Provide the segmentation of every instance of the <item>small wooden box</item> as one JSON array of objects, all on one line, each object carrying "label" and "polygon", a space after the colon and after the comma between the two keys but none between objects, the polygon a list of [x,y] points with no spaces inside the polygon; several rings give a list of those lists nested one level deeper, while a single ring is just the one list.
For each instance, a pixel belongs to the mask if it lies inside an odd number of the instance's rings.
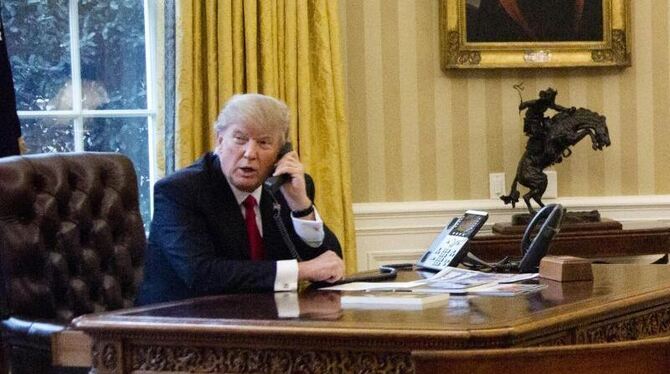
[{"label": "small wooden box", "polygon": [[540,261],[539,272],[540,277],[560,282],[579,281],[585,281],[592,280],[593,276],[591,264],[589,260],[582,258],[570,256],[546,256]]}]

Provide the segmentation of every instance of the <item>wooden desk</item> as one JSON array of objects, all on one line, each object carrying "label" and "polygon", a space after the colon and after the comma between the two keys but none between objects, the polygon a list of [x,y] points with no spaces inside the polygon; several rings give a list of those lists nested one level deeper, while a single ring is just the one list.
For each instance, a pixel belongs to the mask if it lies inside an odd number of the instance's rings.
[{"label": "wooden desk", "polygon": [[540,293],[515,297],[452,297],[447,305],[416,311],[340,309],[339,293],[307,290],[300,294],[301,317],[281,319],[276,316],[273,294],[232,295],[211,297],[81,317],[74,322],[74,327],[83,330],[93,337],[93,362],[97,373],[146,372],[326,372],[414,372],[411,351],[522,346],[579,344],[630,340],[670,333],[670,265],[594,265],[594,282],[560,284],[545,280],[549,287]]}]

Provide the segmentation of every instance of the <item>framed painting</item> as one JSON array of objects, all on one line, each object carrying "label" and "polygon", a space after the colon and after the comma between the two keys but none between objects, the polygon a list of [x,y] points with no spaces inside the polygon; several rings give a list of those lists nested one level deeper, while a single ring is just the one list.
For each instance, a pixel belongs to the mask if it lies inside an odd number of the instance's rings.
[{"label": "framed painting", "polygon": [[605,66],[630,66],[631,61],[629,0],[440,0],[440,34],[441,64],[443,69],[571,67],[582,66],[592,67]]}]

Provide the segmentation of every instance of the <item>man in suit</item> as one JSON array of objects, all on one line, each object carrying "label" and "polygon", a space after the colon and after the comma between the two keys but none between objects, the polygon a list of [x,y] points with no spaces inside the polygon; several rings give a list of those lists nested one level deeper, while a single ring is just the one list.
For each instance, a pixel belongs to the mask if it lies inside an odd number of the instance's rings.
[{"label": "man in suit", "polygon": [[[283,102],[267,96],[256,94],[235,95],[225,105],[216,122],[217,145],[214,152],[206,154],[194,164],[159,181],[154,187],[154,214],[147,249],[144,279],[138,299],[139,305],[206,295],[235,292],[296,290],[298,280],[334,282],[343,276],[344,270],[339,241],[323,223],[310,197],[303,167],[296,152],[290,151],[277,160],[281,149],[288,137],[289,111]],[[303,261],[296,261],[273,218],[276,207],[292,242]],[[274,197],[262,184],[272,174],[290,176]]]},{"label": "man in suit", "polygon": [[20,147],[19,147],[21,132],[19,119],[17,115],[15,95],[9,58],[8,56],[2,20],[0,17],[0,157],[20,154]]},{"label": "man in suit", "polygon": [[486,0],[472,1],[468,0],[469,5],[467,19],[467,39],[471,42],[550,42],[573,41],[603,41],[603,13],[601,0]]}]

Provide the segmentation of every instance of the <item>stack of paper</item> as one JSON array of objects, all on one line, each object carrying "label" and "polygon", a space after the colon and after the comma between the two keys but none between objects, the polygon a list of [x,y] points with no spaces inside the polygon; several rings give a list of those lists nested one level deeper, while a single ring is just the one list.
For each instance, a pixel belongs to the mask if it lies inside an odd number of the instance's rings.
[{"label": "stack of paper", "polygon": [[372,309],[421,309],[445,304],[449,298],[449,294],[435,294],[412,292],[376,292],[359,292],[352,294],[346,294],[341,297],[341,305],[345,308]]}]

